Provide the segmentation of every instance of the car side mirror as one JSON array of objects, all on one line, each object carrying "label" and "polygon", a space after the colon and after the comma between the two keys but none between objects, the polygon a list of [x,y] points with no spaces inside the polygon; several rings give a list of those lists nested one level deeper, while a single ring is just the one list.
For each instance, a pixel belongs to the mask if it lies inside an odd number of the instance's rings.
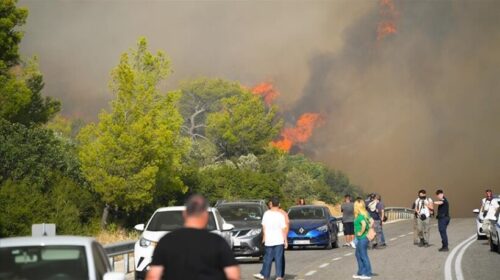
[{"label": "car side mirror", "polygon": [[230,231],[234,229],[234,225],[233,224],[225,223],[222,226],[222,231]]},{"label": "car side mirror", "polygon": [[125,280],[126,278],[124,273],[116,272],[108,272],[104,274],[103,279],[104,280]]},{"label": "car side mirror", "polygon": [[475,209],[474,208],[473,213],[479,214],[480,210],[479,212],[479,209]]},{"label": "car side mirror", "polygon": [[143,224],[138,224],[134,226],[134,229],[140,231],[144,231],[145,227],[145,225]]}]

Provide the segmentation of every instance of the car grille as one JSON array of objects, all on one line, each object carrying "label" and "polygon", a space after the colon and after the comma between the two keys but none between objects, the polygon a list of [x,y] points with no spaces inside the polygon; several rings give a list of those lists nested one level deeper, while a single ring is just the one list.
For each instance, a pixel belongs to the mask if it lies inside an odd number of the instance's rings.
[{"label": "car grille", "polygon": [[235,230],[237,231],[232,231],[232,236],[234,237],[238,237],[243,236],[249,233],[251,231],[249,230]]},{"label": "car grille", "polygon": [[306,235],[310,230],[303,228],[297,228],[299,229],[295,229],[294,232],[298,235]]}]

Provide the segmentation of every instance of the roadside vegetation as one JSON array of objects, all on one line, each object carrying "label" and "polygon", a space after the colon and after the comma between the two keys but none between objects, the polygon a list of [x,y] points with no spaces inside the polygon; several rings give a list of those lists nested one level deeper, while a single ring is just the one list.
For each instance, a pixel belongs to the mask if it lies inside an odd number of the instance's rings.
[{"label": "roadside vegetation", "polygon": [[0,0],[0,119],[0,237],[29,235],[33,223],[56,223],[58,234],[96,235],[104,242],[111,240],[133,238],[134,234],[123,230],[146,220],[157,207],[181,204],[190,193],[200,193],[206,195],[212,203],[220,199],[268,198],[279,195],[285,207],[293,204],[301,197],[309,201],[318,200],[331,204],[337,203],[344,193],[360,194],[359,188],[351,184],[346,174],[309,159],[301,154],[291,154],[270,144],[279,138],[284,122],[277,107],[265,102],[263,97],[255,94],[238,82],[220,79],[200,78],[183,82],[177,90],[166,90],[164,85],[172,71],[171,61],[164,52],[151,53],[145,38],[140,38],[135,46],[120,57],[117,66],[111,70],[110,88],[113,98],[108,108],[100,113],[96,122],[86,123],[79,119],[66,118],[59,114],[62,104],[50,97],[50,92],[43,92],[43,74],[38,70],[37,58],[21,59],[18,50],[22,35],[20,27],[25,23],[28,13],[26,9],[18,8],[15,0]]}]

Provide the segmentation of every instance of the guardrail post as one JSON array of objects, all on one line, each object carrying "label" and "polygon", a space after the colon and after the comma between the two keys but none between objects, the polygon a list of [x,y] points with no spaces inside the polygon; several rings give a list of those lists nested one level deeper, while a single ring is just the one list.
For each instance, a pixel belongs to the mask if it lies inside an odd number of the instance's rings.
[{"label": "guardrail post", "polygon": [[129,255],[127,252],[124,256],[124,269],[125,273],[128,273],[129,271]]},{"label": "guardrail post", "polygon": [[115,268],[114,257],[109,257],[109,261],[111,265],[111,266],[113,272]]}]

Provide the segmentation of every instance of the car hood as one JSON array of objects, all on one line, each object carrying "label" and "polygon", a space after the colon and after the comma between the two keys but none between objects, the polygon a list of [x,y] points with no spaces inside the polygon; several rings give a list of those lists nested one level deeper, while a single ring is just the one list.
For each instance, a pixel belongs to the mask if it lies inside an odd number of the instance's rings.
[{"label": "car hood", "polygon": [[253,220],[251,221],[225,221],[228,223],[233,225],[235,230],[247,229],[261,228],[261,221],[259,220]]},{"label": "car hood", "polygon": [[311,229],[319,227],[324,225],[327,224],[326,220],[322,219],[316,219],[314,220],[290,220],[290,229],[292,230],[296,230],[302,228],[307,229]]},{"label": "car hood", "polygon": [[142,237],[146,239],[151,241],[158,242],[162,237],[168,233],[170,232],[166,231],[145,231],[142,233]]}]

